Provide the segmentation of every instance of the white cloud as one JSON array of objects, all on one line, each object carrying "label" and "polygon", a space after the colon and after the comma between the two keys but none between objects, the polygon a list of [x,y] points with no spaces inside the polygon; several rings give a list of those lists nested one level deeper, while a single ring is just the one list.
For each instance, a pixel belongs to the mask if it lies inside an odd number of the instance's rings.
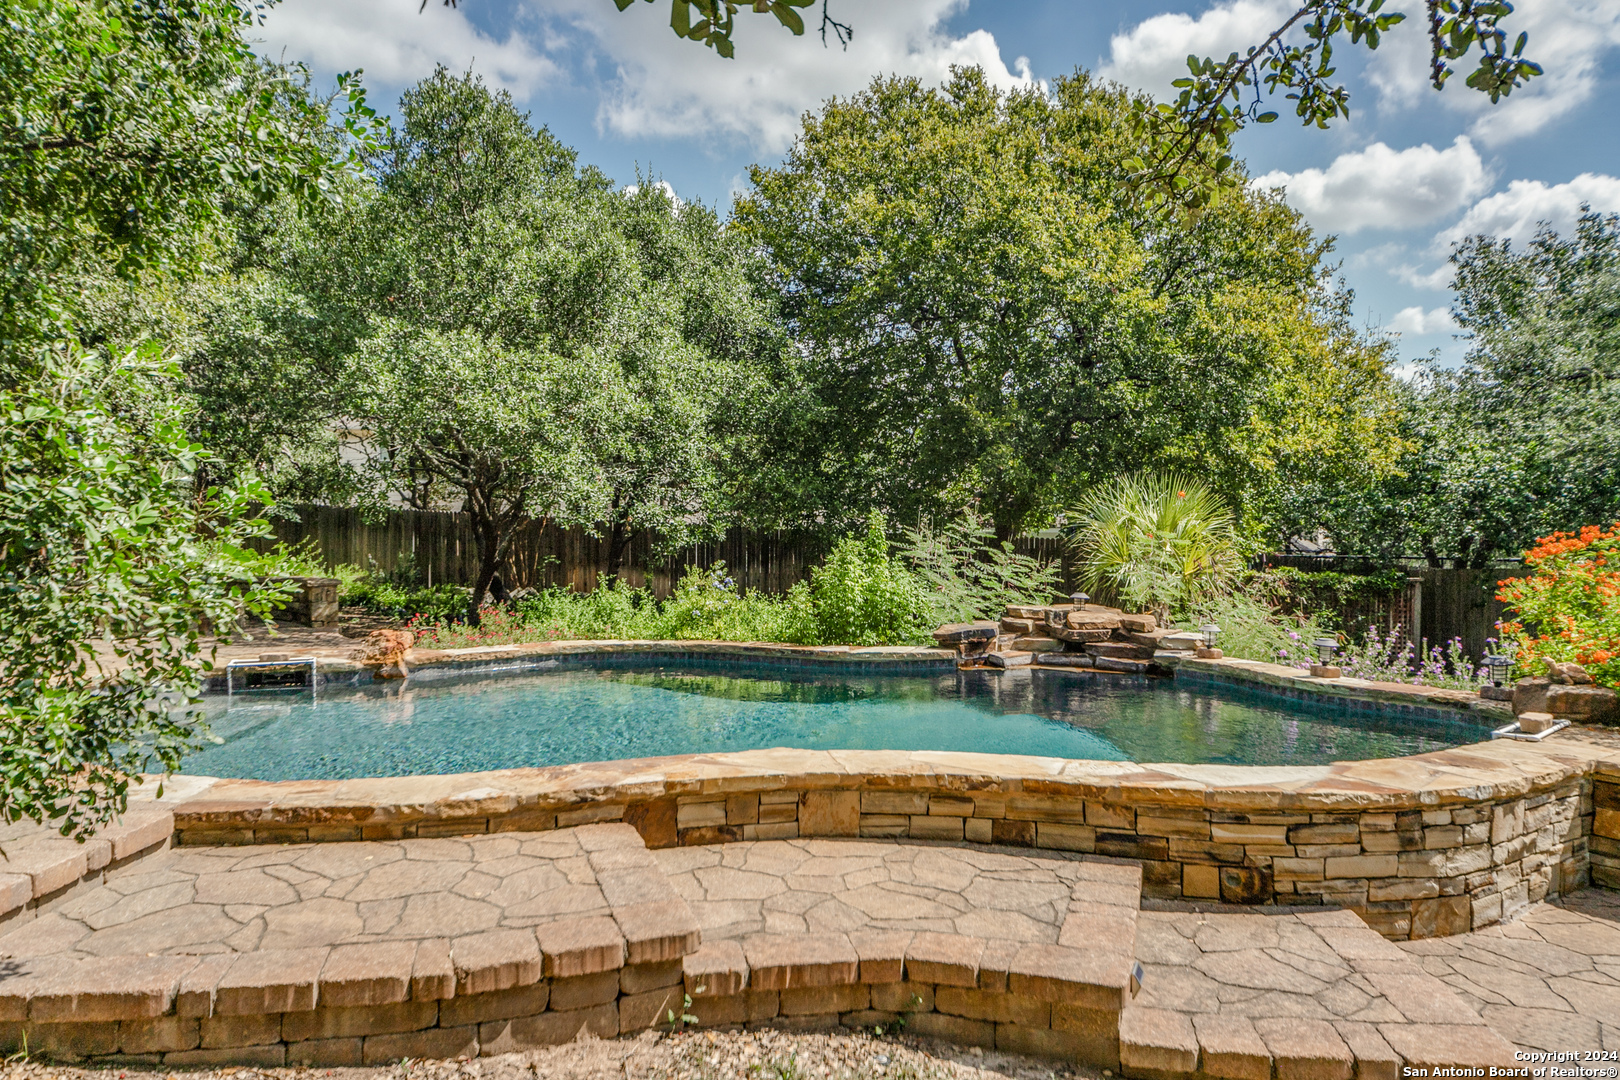
[{"label": "white cloud", "polygon": [[1318,229],[1348,235],[1367,228],[1406,228],[1427,223],[1458,210],[1488,189],[1490,179],[1482,160],[1466,137],[1458,137],[1449,149],[1437,150],[1428,144],[1397,151],[1380,142],[1361,151],[1339,155],[1327,169],[1310,168],[1291,174],[1276,170],[1253,180],[1256,188],[1285,187],[1288,202],[1305,214]]},{"label": "white cloud", "polygon": [[262,39],[256,50],[267,57],[302,60],[318,71],[340,71],[364,68],[367,84],[400,87],[422,79],[440,62],[458,73],[471,66],[488,81],[524,99],[558,75],[559,67],[516,32],[498,41],[473,26],[463,11],[431,0],[421,12],[408,0],[288,0],[271,9],[262,27],[253,35]]},{"label": "white cloud", "polygon": [[1426,334],[1443,332],[1456,329],[1456,324],[1447,308],[1435,308],[1427,312],[1420,306],[1411,306],[1403,309],[1385,324],[1385,329],[1398,333]]},{"label": "white cloud", "polygon": [[1536,180],[1514,180],[1506,190],[1482,199],[1469,209],[1458,223],[1436,235],[1435,245],[1443,249],[1472,235],[1483,234],[1499,237],[1513,237],[1522,243],[1532,237],[1543,222],[1561,233],[1571,232],[1583,203],[1600,212],[1620,212],[1620,178],[1601,174],[1584,173],[1565,183],[1552,185]]},{"label": "white cloud", "polygon": [[695,141],[742,140],[758,153],[781,153],[801,130],[800,116],[829,97],[849,94],[867,85],[875,75],[913,75],[935,84],[947,78],[951,65],[982,66],[992,82],[1003,87],[1033,84],[1027,62],[1019,58],[1009,70],[993,35],[980,29],[956,38],[942,28],[945,20],[966,6],[964,0],[913,0],[860,6],[850,47],[843,50],[830,36],[828,49],[818,40],[813,16],[804,37],[794,37],[768,16],[756,15],[745,6],[735,20],[736,59],[727,60],[699,44],[676,40],[668,26],[668,4],[635,4],[622,14],[602,0],[541,0],[548,12],[591,39],[614,75],[598,113],[599,126],[625,136],[678,137]]},{"label": "white cloud", "polygon": [[1264,39],[1294,11],[1293,4],[1282,0],[1233,0],[1213,6],[1195,19],[1183,13],[1159,14],[1110,39],[1110,53],[1099,74],[1164,98],[1173,93],[1172,81],[1188,75],[1186,59],[1189,54],[1222,58],[1234,51],[1243,52]]},{"label": "white cloud", "polygon": [[1412,287],[1435,291],[1446,291],[1451,288],[1454,276],[1454,268],[1447,262],[1432,270],[1425,271],[1415,265],[1405,264],[1396,267],[1393,272],[1397,279]]},{"label": "white cloud", "polygon": [[1493,106],[1488,97],[1463,85],[1476,60],[1473,55],[1457,64],[1458,72],[1437,95],[1429,85],[1429,44],[1422,12],[1410,13],[1407,22],[1392,30],[1369,64],[1368,77],[1378,91],[1384,111],[1404,111],[1437,102],[1454,112],[1474,118],[1469,133],[1485,146],[1496,146],[1536,132],[1590,100],[1599,86],[1605,54],[1620,48],[1620,4],[1612,0],[1521,0],[1505,24],[1515,34],[1522,30],[1530,34],[1526,55],[1544,64],[1547,71]]}]

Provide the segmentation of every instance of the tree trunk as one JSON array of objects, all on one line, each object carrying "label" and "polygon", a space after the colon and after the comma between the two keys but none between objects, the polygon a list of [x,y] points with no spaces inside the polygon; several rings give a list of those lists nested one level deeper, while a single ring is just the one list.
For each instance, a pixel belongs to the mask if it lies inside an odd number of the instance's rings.
[{"label": "tree trunk", "polygon": [[614,521],[610,529],[608,559],[609,573],[617,579],[622,577],[626,552],[631,538],[631,531],[622,518]]},{"label": "tree trunk", "polygon": [[473,510],[473,526],[478,537],[480,562],[477,577],[469,600],[467,621],[470,626],[477,627],[481,622],[480,608],[481,602],[496,576],[505,544],[500,525],[493,515]]}]

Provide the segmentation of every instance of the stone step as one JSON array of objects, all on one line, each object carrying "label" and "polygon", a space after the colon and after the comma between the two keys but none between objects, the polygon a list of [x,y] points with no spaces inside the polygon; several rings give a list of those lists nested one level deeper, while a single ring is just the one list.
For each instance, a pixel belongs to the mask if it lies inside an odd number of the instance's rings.
[{"label": "stone step", "polygon": [[1119,1021],[1121,1065],[1127,1076],[1224,1078],[1228,1080],[1268,1080],[1272,1075],[1344,1080],[1395,1080],[1405,1068],[1513,1066],[1514,1050],[1467,1003],[1349,911],[1284,916],[1155,913],[1138,949],[1145,962],[1141,993],[1122,1010]]},{"label": "stone step", "polygon": [[692,911],[631,825],[615,822],[546,831],[460,838],[242,848],[181,848],[164,852],[0,935],[0,1053],[26,1046],[64,1060],[133,1055],[162,1066],[380,1064],[406,1057],[458,1057],[571,1041],[583,1027],[605,1038],[651,1027],[681,1007],[682,960],[701,945],[700,927]]},{"label": "stone step", "polygon": [[1142,871],[1135,865],[1085,862],[1068,868],[1074,873],[1057,941],[1033,942],[929,931],[857,930],[841,933],[747,933],[735,939],[713,938],[684,960],[684,986],[700,1024],[792,1027],[892,1025],[903,1018],[910,1033],[1084,1061],[1106,1068],[1118,1065],[1118,1018],[1130,995]]}]

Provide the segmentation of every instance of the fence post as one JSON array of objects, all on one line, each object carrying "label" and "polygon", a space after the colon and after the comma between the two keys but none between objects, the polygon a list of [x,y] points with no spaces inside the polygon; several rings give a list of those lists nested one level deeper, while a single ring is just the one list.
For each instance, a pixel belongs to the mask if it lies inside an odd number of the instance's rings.
[{"label": "fence post", "polygon": [[1419,576],[1409,576],[1407,580],[1409,595],[1410,619],[1411,623],[1407,635],[1409,641],[1422,636],[1422,624],[1423,578]]}]

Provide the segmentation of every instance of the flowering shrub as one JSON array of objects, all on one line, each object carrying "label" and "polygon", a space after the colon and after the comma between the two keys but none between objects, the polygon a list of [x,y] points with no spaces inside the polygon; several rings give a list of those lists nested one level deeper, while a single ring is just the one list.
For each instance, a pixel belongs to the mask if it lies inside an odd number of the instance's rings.
[{"label": "flowering shrub", "polygon": [[[1477,690],[1488,681],[1488,669],[1474,664],[1465,652],[1461,638],[1453,638],[1444,646],[1431,646],[1425,654],[1397,627],[1384,635],[1377,626],[1369,626],[1360,641],[1345,645],[1330,663],[1340,668],[1344,676],[1372,681],[1404,683],[1472,691]],[[1308,660],[1296,666],[1309,667],[1315,660]]]},{"label": "flowering shrub", "polygon": [[1582,665],[1599,685],[1620,688],[1620,521],[1607,530],[1587,525],[1577,534],[1555,532],[1524,553],[1525,564],[1535,569],[1532,576],[1499,581],[1498,599],[1508,605],[1514,618],[1501,624],[1503,637],[1517,642],[1521,670],[1534,669],[1541,662],[1574,662]]}]

